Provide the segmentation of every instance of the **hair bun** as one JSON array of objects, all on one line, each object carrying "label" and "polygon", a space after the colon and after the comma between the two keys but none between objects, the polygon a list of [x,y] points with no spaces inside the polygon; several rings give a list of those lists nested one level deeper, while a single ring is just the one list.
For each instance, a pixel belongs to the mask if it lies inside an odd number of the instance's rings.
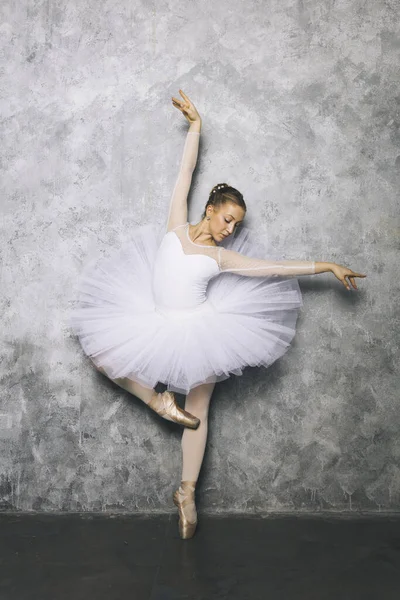
[{"label": "hair bun", "polygon": [[216,185],[211,189],[208,200],[206,204],[205,209],[201,218],[205,218],[207,209],[208,206],[219,207],[227,202],[230,202],[235,204],[242,208],[245,212],[247,210],[245,202],[241,193],[236,189],[231,186],[228,183],[224,182]]},{"label": "hair bun", "polygon": [[222,189],[229,187],[230,186],[226,183],[220,183],[222,184],[218,184],[215,186],[214,187],[210,193],[210,197],[213,193],[214,194]]}]

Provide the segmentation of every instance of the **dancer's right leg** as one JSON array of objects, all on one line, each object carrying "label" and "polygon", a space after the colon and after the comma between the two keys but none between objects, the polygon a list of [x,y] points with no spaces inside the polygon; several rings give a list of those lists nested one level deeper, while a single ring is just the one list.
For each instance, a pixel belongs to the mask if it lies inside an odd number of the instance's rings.
[{"label": "dancer's right leg", "polygon": [[[132,394],[144,402],[153,410],[158,414],[165,419],[185,426],[190,428],[195,429],[199,426],[200,420],[195,416],[180,408],[177,404],[173,393],[168,391],[161,393],[156,392],[155,388],[148,388],[139,383],[134,380],[127,378],[118,378],[114,379],[108,378],[120,387]],[[109,377],[103,368],[94,365],[96,369],[106,376]]]}]

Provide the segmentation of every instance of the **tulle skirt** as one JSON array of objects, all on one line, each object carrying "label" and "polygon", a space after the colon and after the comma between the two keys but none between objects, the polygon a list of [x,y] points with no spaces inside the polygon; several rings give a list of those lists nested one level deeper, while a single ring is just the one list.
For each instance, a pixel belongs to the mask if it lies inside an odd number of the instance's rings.
[{"label": "tulle skirt", "polygon": [[[76,298],[71,314],[71,326],[78,337],[84,351],[98,367],[102,367],[111,379],[128,377],[151,389],[161,382],[171,391],[187,394],[192,388],[204,383],[224,380],[232,374],[241,375],[246,366],[269,366],[286,352],[294,336],[298,310],[303,305],[297,278],[243,276],[232,273],[222,273],[210,280],[207,290],[207,301],[195,309],[187,310],[159,309],[154,300],[152,290],[152,272],[157,250],[166,229],[150,225],[136,227],[131,233],[131,241],[106,257],[100,257],[85,267],[76,287]],[[272,258],[265,245],[255,240],[252,230],[243,227],[226,239],[221,245],[249,256]]]}]

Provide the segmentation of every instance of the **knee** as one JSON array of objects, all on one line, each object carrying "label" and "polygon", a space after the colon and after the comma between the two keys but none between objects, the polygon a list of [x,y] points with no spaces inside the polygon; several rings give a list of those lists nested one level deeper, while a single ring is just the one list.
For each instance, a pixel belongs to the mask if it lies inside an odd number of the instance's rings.
[{"label": "knee", "polygon": [[209,407],[208,403],[195,402],[197,403],[187,403],[185,407],[186,410],[194,415],[200,419],[202,423],[203,423],[208,420]]}]

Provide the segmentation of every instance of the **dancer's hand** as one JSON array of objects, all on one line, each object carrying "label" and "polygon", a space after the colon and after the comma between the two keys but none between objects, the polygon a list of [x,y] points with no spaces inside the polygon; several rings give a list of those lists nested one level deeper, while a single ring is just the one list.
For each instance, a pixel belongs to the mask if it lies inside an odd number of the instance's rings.
[{"label": "dancer's hand", "polygon": [[179,92],[182,96],[184,100],[183,101],[172,96],[172,101],[174,106],[178,108],[183,114],[190,124],[197,121],[201,121],[201,118],[196,108],[187,95],[179,88]]},{"label": "dancer's hand", "polygon": [[367,275],[353,272],[351,269],[335,263],[331,263],[331,269],[332,273],[343,283],[347,290],[351,290],[349,280],[354,289],[357,289],[354,278],[356,277],[360,277],[364,278]]}]

